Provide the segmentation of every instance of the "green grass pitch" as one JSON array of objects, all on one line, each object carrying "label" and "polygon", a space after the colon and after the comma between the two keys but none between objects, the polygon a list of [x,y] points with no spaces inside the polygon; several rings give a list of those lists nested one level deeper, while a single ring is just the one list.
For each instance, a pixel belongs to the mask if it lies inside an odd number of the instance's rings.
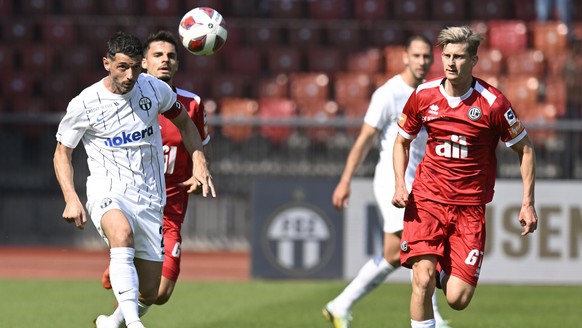
[{"label": "green grass pitch", "polygon": [[[346,282],[338,281],[261,281],[239,282],[199,282],[183,281],[179,283],[171,301],[163,306],[153,306],[143,321],[148,328],[223,328],[227,327],[248,328],[282,328],[331,327],[321,316],[321,307],[344,288]],[[454,328],[517,328],[582,327],[582,286],[498,286],[481,284],[478,288],[471,305],[463,312],[452,311],[445,303],[443,296],[439,295],[440,312],[450,320]],[[113,307],[113,296],[110,291],[102,289],[99,281],[11,280],[0,280],[0,327],[19,328],[41,328],[93,327],[92,320],[99,314],[111,313]],[[377,328],[381,327],[402,328],[410,327],[408,311],[410,285],[386,283],[381,286],[353,307],[353,326],[357,328]]]}]

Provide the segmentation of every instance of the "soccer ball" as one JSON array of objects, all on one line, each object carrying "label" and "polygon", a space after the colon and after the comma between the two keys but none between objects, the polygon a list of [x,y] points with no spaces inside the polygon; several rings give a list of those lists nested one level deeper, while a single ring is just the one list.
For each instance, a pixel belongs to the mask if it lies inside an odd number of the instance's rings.
[{"label": "soccer ball", "polygon": [[197,7],[185,14],[181,20],[179,26],[179,34],[182,45],[191,53],[197,55],[211,55],[220,50],[226,41],[228,34],[225,21],[220,13],[212,8],[204,7]]}]

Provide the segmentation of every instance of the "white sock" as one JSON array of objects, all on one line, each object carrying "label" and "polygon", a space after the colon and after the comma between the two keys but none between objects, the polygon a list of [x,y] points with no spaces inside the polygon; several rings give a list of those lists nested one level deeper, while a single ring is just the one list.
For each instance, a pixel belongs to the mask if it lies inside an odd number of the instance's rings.
[{"label": "white sock", "polygon": [[137,321],[133,322],[126,326],[129,328],[145,328],[145,327],[141,321]]},{"label": "white sock", "polygon": [[418,321],[411,320],[411,328],[435,328],[435,319],[428,319],[430,320]]},{"label": "white sock", "polygon": [[435,321],[436,322],[438,323],[443,321],[443,319],[438,310],[437,297],[437,291],[435,288],[435,291],[432,296],[432,304]]},{"label": "white sock", "polygon": [[138,297],[139,283],[136,269],[133,261],[135,252],[134,248],[124,247],[118,247],[110,249],[110,276],[112,289],[118,302],[118,308],[122,313],[126,323],[128,325],[136,321],[140,321],[138,314]]},{"label": "white sock", "polygon": [[379,255],[374,258],[369,260],[360,270],[358,274],[342,292],[332,301],[334,313],[338,315],[346,315],[353,304],[374,289],[385,280],[388,275],[393,272],[396,268],[394,267],[385,260],[383,256]]}]

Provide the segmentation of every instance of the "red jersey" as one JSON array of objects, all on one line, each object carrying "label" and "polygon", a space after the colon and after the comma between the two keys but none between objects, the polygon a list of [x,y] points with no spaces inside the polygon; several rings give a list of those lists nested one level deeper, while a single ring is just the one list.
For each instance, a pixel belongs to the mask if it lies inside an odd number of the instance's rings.
[{"label": "red jersey", "polygon": [[[162,115],[159,115],[159,122],[161,130],[164,154],[167,201],[164,210],[164,217],[183,221],[187,207],[188,195],[185,188],[176,185],[187,180],[192,176],[192,158],[184,146],[179,129],[169,120]],[[202,140],[202,144],[205,145],[209,142],[210,138],[208,130],[204,106],[199,96],[195,94],[181,89],[175,88],[177,95],[177,100],[181,102],[185,108],[195,124]]]},{"label": "red jersey", "polygon": [[413,139],[424,124],[429,135],[425,155],[417,170],[412,190],[417,199],[424,198],[447,204],[468,205],[486,204],[492,200],[493,196],[497,165],[495,150],[500,140],[510,147],[523,138],[527,133],[518,118],[510,103],[500,91],[480,79],[474,78],[472,86],[467,93],[460,97],[452,97],[447,95],[444,89],[445,79],[441,78],[421,84],[410,97],[399,120],[400,134],[407,139]]}]

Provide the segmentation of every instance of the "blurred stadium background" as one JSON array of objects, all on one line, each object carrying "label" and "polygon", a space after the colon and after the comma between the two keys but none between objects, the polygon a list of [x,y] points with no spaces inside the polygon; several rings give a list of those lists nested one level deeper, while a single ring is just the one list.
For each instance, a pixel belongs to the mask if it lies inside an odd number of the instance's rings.
[{"label": "blurred stadium background", "polygon": [[[542,24],[535,19],[534,0],[225,0],[221,1],[151,0],[0,0],[0,65],[4,72],[0,84],[0,152],[0,246],[60,246],[90,248],[104,248],[91,223],[83,234],[60,219],[64,204],[52,167],[56,128],[69,100],[84,88],[105,75],[101,60],[108,37],[120,28],[143,38],[160,27],[177,33],[177,25],[182,15],[193,7],[208,6],[217,9],[226,18],[229,34],[225,47],[214,57],[196,57],[180,49],[181,70],[175,81],[178,86],[198,93],[206,103],[215,153],[212,168],[219,194],[217,199],[209,200],[193,197],[189,214],[184,227],[184,247],[191,250],[248,251],[251,243],[251,186],[256,179],[300,178],[337,180],[360,124],[372,91],[389,77],[401,70],[401,45],[412,33],[422,33],[434,40],[440,28],[454,24],[467,24],[488,36],[480,50],[476,75],[503,89],[525,122],[537,146],[539,179],[554,180],[582,180],[582,56],[580,41],[567,40],[567,27],[555,18]],[[508,180],[519,178],[517,158],[503,147],[499,147],[499,177]],[[84,196],[87,171],[83,149],[79,146],[74,157],[77,190]],[[571,32],[576,40],[582,39],[582,6],[576,1]],[[358,172],[360,177],[372,177],[376,159],[373,151]],[[435,77],[442,71],[438,51],[430,76]]]}]

